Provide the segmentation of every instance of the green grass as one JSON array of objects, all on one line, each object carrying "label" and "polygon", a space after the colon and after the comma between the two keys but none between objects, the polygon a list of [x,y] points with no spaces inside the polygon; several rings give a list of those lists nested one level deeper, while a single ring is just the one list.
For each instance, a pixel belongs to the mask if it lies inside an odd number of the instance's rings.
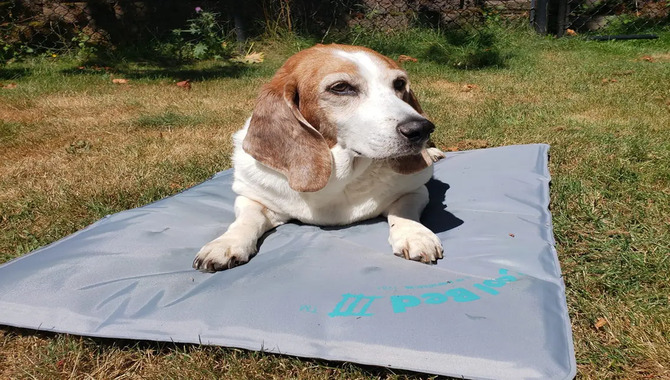
[{"label": "green grass", "polygon": [[2,121],[4,120],[0,120],[0,143],[6,143],[10,142],[17,133],[22,127],[21,123]]},{"label": "green grass", "polygon": [[[659,40],[602,42],[538,37],[529,32],[493,28],[482,35],[449,35],[415,30],[408,36],[349,35],[342,41],[366,44],[395,58],[402,53],[419,59],[405,64],[422,107],[438,127],[433,139],[442,148],[538,143],[551,143],[551,210],[572,323],[580,378],[670,378],[670,281],[670,127],[670,33],[661,33]],[[79,68],[79,62],[66,58],[38,58],[0,69],[2,83],[17,83],[17,89],[0,89],[0,261],[6,261],[74,232],[104,215],[154,201],[193,185],[230,166],[230,136],[250,114],[256,93],[288,55],[315,42],[308,39],[288,39],[263,43],[267,62],[251,68],[234,68],[217,61],[170,67],[134,62],[117,62],[109,69]],[[0,328],[0,377],[72,378],[128,376],[142,378],[182,377],[205,378],[410,378],[423,376],[376,368],[221,348],[98,340]],[[174,86],[176,80],[192,79],[194,88],[188,93]],[[111,78],[128,78],[129,85],[113,85]],[[606,325],[594,326],[601,317]]]}]

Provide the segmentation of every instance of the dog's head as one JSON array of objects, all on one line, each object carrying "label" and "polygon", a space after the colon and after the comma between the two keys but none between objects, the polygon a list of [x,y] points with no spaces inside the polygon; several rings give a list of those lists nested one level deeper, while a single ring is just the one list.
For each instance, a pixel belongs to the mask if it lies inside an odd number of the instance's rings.
[{"label": "dog's head", "polygon": [[257,100],[242,148],[261,163],[286,175],[292,189],[303,192],[316,191],[325,186],[330,176],[332,167],[330,148],[337,144],[361,156],[386,160],[399,173],[407,174],[421,170],[432,163],[424,149],[434,125],[424,117],[420,105],[410,88],[407,73],[394,61],[367,48],[334,44],[316,46],[298,53],[288,59],[268,84],[264,86]]}]

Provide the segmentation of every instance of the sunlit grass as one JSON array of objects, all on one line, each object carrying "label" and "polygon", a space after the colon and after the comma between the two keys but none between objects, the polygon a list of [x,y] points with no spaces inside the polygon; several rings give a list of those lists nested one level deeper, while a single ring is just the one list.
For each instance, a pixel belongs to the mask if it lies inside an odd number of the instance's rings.
[{"label": "sunlit grass", "polygon": [[[572,321],[579,371],[583,378],[661,378],[670,376],[670,316],[668,275],[670,268],[670,33],[654,41],[599,42],[538,37],[528,32],[502,29],[480,37],[461,36],[460,42],[433,32],[414,32],[408,37],[354,36],[350,39],[373,47],[395,58],[403,53],[419,60],[404,63],[424,110],[438,125],[433,140],[442,148],[460,149],[541,142],[551,144],[551,209]],[[266,62],[253,68],[236,68],[215,61],[168,68],[127,61],[108,68],[84,67],[66,59],[37,59],[0,69],[2,83],[17,83],[16,89],[0,89],[0,261],[6,261],[73,232],[107,214],[149,203],[189,187],[230,166],[231,135],[250,114],[258,89],[289,54],[310,45],[307,39],[265,42]],[[182,377],[267,378],[405,378],[387,370],[218,348],[113,342],[0,329],[0,377],[83,377],[87,374],[104,378],[120,374],[144,378]],[[458,62],[491,48],[496,58],[466,68]],[[193,80],[190,92],[176,86],[176,80]],[[128,84],[112,84],[114,78],[129,79]],[[601,317],[607,324],[594,326]]]}]

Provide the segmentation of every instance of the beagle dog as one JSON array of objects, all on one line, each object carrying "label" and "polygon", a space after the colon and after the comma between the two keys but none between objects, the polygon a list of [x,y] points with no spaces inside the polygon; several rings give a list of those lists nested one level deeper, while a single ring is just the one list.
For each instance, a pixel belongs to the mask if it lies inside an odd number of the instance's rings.
[{"label": "beagle dog", "polygon": [[224,234],[205,245],[196,255],[192,267],[207,272],[226,270],[245,263],[257,252],[257,241],[268,231],[291,220],[317,225],[344,225],[383,215],[387,217],[390,229],[389,242],[395,255],[411,260],[432,263],[444,256],[441,242],[433,232],[419,222],[420,215],[428,202],[426,183],[433,174],[432,163],[445,156],[440,150],[429,146],[429,136],[435,127],[425,116],[413,92],[406,72],[394,61],[372,50],[362,47],[332,44],[315,46],[291,56],[261,91],[252,114],[242,129],[234,134],[234,174],[233,191],[238,194],[234,205],[236,218]]}]

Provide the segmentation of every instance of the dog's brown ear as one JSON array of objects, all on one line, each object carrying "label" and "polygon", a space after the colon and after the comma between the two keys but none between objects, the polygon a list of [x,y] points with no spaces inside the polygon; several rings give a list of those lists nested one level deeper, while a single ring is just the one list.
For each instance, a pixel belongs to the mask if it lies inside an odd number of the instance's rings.
[{"label": "dog's brown ear", "polygon": [[331,155],[328,145],[322,135],[303,117],[298,108],[298,101],[297,83],[276,78],[263,88],[254,109],[243,145],[243,149],[262,164],[278,171],[286,176],[291,188],[300,192],[315,192],[326,186],[332,170]]},{"label": "dog's brown ear", "polygon": [[[403,174],[411,174],[419,171],[431,165],[434,162],[424,148],[419,154],[397,158],[389,160],[389,163],[392,169],[398,173]],[[403,96],[403,100],[415,109],[417,112],[423,116],[425,115],[413,91],[409,89]]]},{"label": "dog's brown ear", "polygon": [[416,96],[412,90],[411,89],[407,91],[406,91],[404,95],[403,96],[403,101],[404,101],[414,108],[418,113],[425,116],[425,115],[420,105]]}]

